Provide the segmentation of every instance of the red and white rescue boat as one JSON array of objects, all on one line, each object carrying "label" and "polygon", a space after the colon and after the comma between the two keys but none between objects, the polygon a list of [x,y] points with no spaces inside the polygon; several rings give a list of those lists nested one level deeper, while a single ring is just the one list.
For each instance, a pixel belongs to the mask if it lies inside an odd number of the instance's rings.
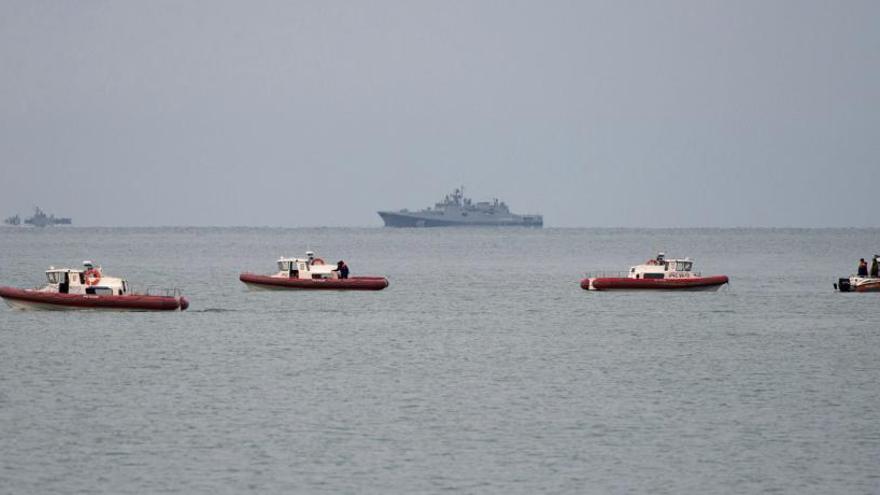
[{"label": "red and white rescue boat", "polygon": [[313,252],[309,251],[306,259],[281,257],[277,262],[279,272],[271,275],[264,275],[249,273],[241,273],[239,279],[252,290],[284,290],[289,289],[312,290],[382,290],[389,285],[387,278],[379,276],[364,276],[348,277],[348,267],[341,261],[334,265],[327,265],[323,259],[315,257]]},{"label": "red and white rescue boat", "polygon": [[877,264],[880,263],[880,255],[874,255],[870,272],[867,270],[863,271],[861,275],[852,275],[847,278],[839,278],[838,283],[833,286],[840,292],[880,292],[880,278],[878,274]]},{"label": "red and white rescue boat", "polygon": [[677,290],[700,291],[715,291],[729,282],[728,277],[723,275],[711,276],[703,276],[699,273],[692,271],[693,261],[687,258],[681,259],[666,259],[664,254],[660,253],[655,259],[650,259],[646,263],[631,267],[628,273],[615,276],[607,276],[603,274],[589,274],[581,282],[581,287],[586,290],[600,291],[613,290]]},{"label": "red and white rescue boat", "polygon": [[75,269],[50,267],[46,272],[48,284],[40,289],[24,289],[9,287],[0,287],[0,296],[12,309],[33,310],[75,310],[80,309],[130,311],[161,311],[186,310],[190,303],[175,289],[169,290],[167,295],[140,294],[131,292],[127,281],[120,278],[105,276],[100,266],[95,266],[87,260],[83,269]]}]

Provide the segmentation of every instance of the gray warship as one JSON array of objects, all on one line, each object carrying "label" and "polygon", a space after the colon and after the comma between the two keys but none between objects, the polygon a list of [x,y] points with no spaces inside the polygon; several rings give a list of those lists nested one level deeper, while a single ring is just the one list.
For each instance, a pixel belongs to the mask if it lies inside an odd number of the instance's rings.
[{"label": "gray warship", "polygon": [[386,227],[439,227],[462,226],[512,226],[543,227],[543,217],[539,214],[528,214],[522,215],[511,213],[507,205],[495,198],[492,202],[472,202],[470,198],[464,197],[464,189],[462,186],[433,206],[417,211],[410,211],[406,209],[395,211],[378,211]]},{"label": "gray warship", "polygon": [[[35,212],[33,216],[24,220],[22,223],[36,227],[42,227],[58,225],[70,225],[72,222],[71,218],[54,217],[54,214],[48,216],[40,207],[35,207]],[[5,222],[10,225],[20,225],[22,222],[18,214],[14,216],[6,219]]]},{"label": "gray warship", "polygon": [[21,220],[19,215],[17,213],[16,215],[9,217],[4,220],[4,223],[8,225],[17,226],[21,224]]}]

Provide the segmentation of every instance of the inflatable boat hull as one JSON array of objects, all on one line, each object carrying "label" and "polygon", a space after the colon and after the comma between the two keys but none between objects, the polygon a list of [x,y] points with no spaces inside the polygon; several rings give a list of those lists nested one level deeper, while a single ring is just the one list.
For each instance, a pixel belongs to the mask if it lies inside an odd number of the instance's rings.
[{"label": "inflatable boat hull", "polygon": [[0,295],[11,308],[25,310],[99,310],[122,311],[167,311],[184,310],[188,308],[189,302],[184,296],[172,297],[148,295],[90,295],[57,293],[7,287],[0,287]]},{"label": "inflatable boat hull", "polygon": [[880,278],[870,278],[853,277],[849,278],[843,278],[839,279],[839,284],[834,284],[834,287],[841,292],[880,292]]},{"label": "inflatable boat hull", "polygon": [[381,290],[389,286],[388,280],[384,277],[374,277],[370,276],[352,277],[345,279],[303,279],[279,277],[246,273],[242,273],[239,280],[252,289],[263,290],[289,290],[293,289],[306,290]]},{"label": "inflatable boat hull", "polygon": [[867,282],[857,285],[854,289],[855,292],[880,292],[880,281],[873,281],[871,282]]},{"label": "inflatable boat hull", "polygon": [[643,279],[608,277],[588,278],[581,280],[581,287],[586,290],[604,291],[611,290],[658,290],[715,291],[729,282],[728,276],[712,276],[710,277],[676,278],[664,279]]}]

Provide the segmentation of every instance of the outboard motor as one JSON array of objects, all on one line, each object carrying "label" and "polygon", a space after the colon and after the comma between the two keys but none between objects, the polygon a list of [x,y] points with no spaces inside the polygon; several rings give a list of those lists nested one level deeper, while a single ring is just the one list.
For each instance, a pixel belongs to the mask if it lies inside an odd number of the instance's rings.
[{"label": "outboard motor", "polygon": [[849,278],[840,278],[837,285],[835,284],[837,289],[841,292],[851,292],[852,290]]}]

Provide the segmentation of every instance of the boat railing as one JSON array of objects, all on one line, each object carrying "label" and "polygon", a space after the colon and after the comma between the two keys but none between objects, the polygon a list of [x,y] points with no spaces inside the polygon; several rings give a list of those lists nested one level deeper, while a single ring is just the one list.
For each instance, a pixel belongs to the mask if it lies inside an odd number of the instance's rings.
[{"label": "boat railing", "polygon": [[629,277],[629,271],[598,270],[594,271],[586,272],[584,278],[625,278]]},{"label": "boat railing", "polygon": [[135,294],[151,296],[176,297],[180,297],[183,295],[181,289],[176,287],[169,288],[165,287],[147,286],[140,290],[136,290],[132,289],[132,293]]}]

